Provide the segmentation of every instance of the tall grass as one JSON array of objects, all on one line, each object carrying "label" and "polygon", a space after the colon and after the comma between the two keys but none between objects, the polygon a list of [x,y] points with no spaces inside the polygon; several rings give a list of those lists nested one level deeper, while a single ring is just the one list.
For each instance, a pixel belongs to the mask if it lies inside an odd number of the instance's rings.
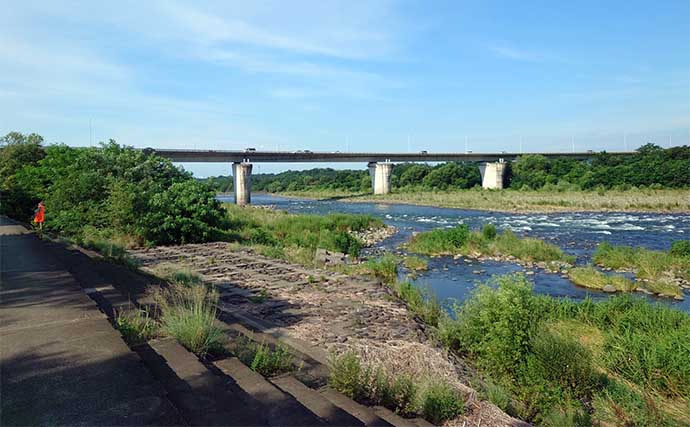
[{"label": "tall grass", "polygon": [[287,347],[280,345],[274,348],[265,343],[258,343],[250,339],[246,338],[237,347],[236,351],[239,359],[253,370],[265,377],[270,377],[289,372],[293,370],[293,357]]},{"label": "tall grass", "polygon": [[409,374],[402,372],[391,373],[382,365],[364,365],[353,351],[339,355],[332,354],[329,360],[330,373],[329,384],[333,388],[354,399],[365,403],[384,406],[403,416],[412,416],[421,415],[426,419],[435,423],[440,424],[461,414],[464,410],[464,400],[460,393],[445,382],[438,378],[414,378]]},{"label": "tall grass", "polygon": [[156,300],[159,305],[161,312],[160,322],[162,331],[175,338],[184,346],[191,351],[202,357],[211,352],[221,352],[224,340],[223,330],[216,323],[216,304],[218,300],[218,294],[203,286],[189,287],[177,284],[172,284],[167,288],[160,291],[156,296]]},{"label": "tall grass", "polygon": [[229,219],[239,236],[240,241],[247,244],[279,248],[272,252],[266,251],[267,256],[275,255],[280,258],[289,257],[288,248],[297,248],[309,250],[311,257],[307,257],[310,263],[317,248],[321,248],[349,254],[354,257],[358,256],[363,243],[349,232],[354,231],[360,231],[384,226],[383,222],[369,215],[341,214],[318,215],[298,214],[292,214],[282,211],[249,207],[239,207],[235,205],[225,204]]},{"label": "tall grass", "polygon": [[562,423],[605,423],[616,416],[628,417],[638,424],[642,419],[655,425],[672,425],[690,422],[690,339],[690,316],[685,313],[627,295],[611,298],[598,304],[588,299],[580,303],[532,294],[532,285],[523,276],[507,276],[479,286],[469,300],[454,309],[454,316],[444,318],[440,325],[439,336],[451,350],[466,357],[490,379],[490,383],[510,392],[511,400],[497,394],[501,403],[513,402],[508,408],[515,416],[544,425],[558,425]]},{"label": "tall grass", "polygon": [[202,279],[200,275],[192,270],[188,267],[170,263],[164,263],[156,266],[152,269],[152,273],[161,278],[171,283],[178,285],[190,287],[200,285],[202,284]]}]

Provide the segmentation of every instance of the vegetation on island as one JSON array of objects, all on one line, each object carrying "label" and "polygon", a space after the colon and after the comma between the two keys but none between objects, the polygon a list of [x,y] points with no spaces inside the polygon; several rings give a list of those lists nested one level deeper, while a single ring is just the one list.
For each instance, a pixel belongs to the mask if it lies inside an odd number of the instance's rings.
[{"label": "vegetation on island", "polygon": [[598,245],[593,255],[593,262],[603,267],[618,270],[634,271],[637,278],[653,281],[666,281],[677,278],[690,282],[690,241],[675,241],[669,251],[655,251],[640,247],[633,247],[621,245],[615,245],[605,242]]},{"label": "vegetation on island", "polygon": [[538,239],[526,237],[521,238],[509,230],[498,233],[493,225],[487,223],[480,231],[470,231],[466,224],[460,224],[452,228],[446,229],[436,229],[414,235],[405,246],[410,252],[433,256],[440,255],[461,255],[474,257],[489,256],[511,257],[520,261],[572,264],[576,258],[566,254],[558,247]]}]

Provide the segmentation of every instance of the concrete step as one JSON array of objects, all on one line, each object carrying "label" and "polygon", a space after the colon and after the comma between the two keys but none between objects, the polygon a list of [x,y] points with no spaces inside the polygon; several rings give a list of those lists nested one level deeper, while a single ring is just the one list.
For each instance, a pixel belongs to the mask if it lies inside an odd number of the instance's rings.
[{"label": "concrete step", "polygon": [[322,426],[327,424],[307,407],[303,406],[300,402],[290,395],[285,393],[276,387],[259,374],[253,371],[236,358],[232,357],[213,362],[218,369],[233,380],[245,392],[260,402],[266,418],[271,426]]},{"label": "concrete step", "polygon": [[374,406],[374,410],[377,415],[391,424],[397,427],[433,427],[433,424],[429,423],[429,422],[422,418],[403,418],[387,408],[380,406]]},{"label": "concrete step", "polygon": [[164,339],[150,342],[135,348],[149,369],[167,390],[169,398],[190,425],[217,426],[266,426],[270,425],[254,398],[248,395],[230,380],[211,371],[194,355],[188,351],[173,339]]},{"label": "concrete step", "polygon": [[391,426],[393,425],[377,415],[374,409],[360,404],[346,396],[329,387],[324,387],[318,391],[321,395],[336,406],[347,412],[362,422],[365,426]]},{"label": "concrete step", "polygon": [[324,420],[331,426],[362,426],[363,422],[326,399],[318,392],[308,387],[291,375],[287,375],[271,379],[271,382],[277,386],[283,391],[291,395],[312,412]]}]

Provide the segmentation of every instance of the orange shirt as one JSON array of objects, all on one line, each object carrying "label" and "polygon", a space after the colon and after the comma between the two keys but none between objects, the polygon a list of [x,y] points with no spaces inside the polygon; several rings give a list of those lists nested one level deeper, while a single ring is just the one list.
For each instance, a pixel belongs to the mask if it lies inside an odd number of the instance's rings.
[{"label": "orange shirt", "polygon": [[38,211],[35,216],[34,221],[34,222],[38,223],[42,223],[44,222],[45,214],[45,207],[44,205],[40,205]]}]

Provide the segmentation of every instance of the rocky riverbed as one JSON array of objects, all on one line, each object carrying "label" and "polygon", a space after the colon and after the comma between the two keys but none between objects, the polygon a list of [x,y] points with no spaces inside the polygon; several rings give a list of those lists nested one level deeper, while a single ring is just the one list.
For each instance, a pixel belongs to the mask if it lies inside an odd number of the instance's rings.
[{"label": "rocky riverbed", "polygon": [[462,362],[452,357],[428,338],[424,327],[413,318],[402,303],[391,295],[388,288],[377,282],[353,278],[327,270],[309,269],[260,256],[248,250],[233,250],[233,246],[225,243],[211,243],[142,249],[130,252],[146,271],[167,264],[174,264],[191,269],[201,275],[204,281],[214,285],[220,293],[220,302],[275,324],[289,335],[331,352],[355,351],[366,360],[384,363],[394,372],[408,372],[419,378],[430,375],[445,378],[465,394],[468,400],[467,413],[446,425],[487,426],[520,425],[519,421],[510,417],[488,402],[479,400],[476,393],[469,385]]}]

